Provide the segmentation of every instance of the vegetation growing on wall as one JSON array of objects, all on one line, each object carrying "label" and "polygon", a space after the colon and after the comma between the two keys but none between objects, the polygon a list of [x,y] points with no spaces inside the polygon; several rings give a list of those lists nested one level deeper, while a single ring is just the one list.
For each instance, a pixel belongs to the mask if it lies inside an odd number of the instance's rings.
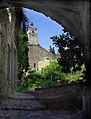
[{"label": "vegetation growing on wall", "polygon": [[49,51],[54,54],[55,54],[55,50],[53,46],[53,49],[50,45],[49,47]]}]

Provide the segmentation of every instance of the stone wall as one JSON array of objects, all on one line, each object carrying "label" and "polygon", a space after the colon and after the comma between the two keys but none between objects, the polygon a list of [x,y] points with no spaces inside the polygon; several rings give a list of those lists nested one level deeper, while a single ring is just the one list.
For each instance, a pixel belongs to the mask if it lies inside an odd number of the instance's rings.
[{"label": "stone wall", "polygon": [[29,45],[30,44],[38,45],[38,41],[37,28],[35,28],[29,27],[27,32],[28,36]]},{"label": "stone wall", "polygon": [[15,89],[16,87],[16,70],[17,64],[16,66],[17,58],[17,51],[15,43],[15,33],[14,35],[15,29],[15,21],[14,8],[10,9],[0,9],[0,98],[2,95],[2,97],[6,95],[9,92]]},{"label": "stone wall", "polygon": [[35,64],[38,69],[38,65],[39,61],[43,61],[44,58],[49,57],[51,59],[55,58],[55,55],[50,52],[49,52],[45,49],[43,48],[39,45],[30,45],[29,48],[28,57],[29,55],[29,66],[30,64],[31,68],[35,68],[34,67]]},{"label": "stone wall", "polygon": [[58,87],[45,88],[42,88],[38,89],[38,88],[35,90],[37,94],[36,95],[40,101],[41,102],[47,106],[48,106],[49,109],[63,110],[69,110],[74,111],[83,110],[83,105],[82,107],[83,99],[83,90],[84,84],[71,84],[67,85],[63,85]]},{"label": "stone wall", "polygon": [[38,62],[38,67],[39,71],[40,71],[49,65],[50,65],[51,61],[51,59],[50,58],[46,58],[43,60]]}]

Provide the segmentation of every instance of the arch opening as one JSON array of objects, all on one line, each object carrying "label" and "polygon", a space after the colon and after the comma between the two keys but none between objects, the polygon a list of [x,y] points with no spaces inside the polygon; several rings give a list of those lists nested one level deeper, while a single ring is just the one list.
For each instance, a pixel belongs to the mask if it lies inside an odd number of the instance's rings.
[{"label": "arch opening", "polygon": [[[79,28],[78,26],[76,27],[76,25],[73,25],[75,24],[78,23],[78,19],[76,19],[76,23],[73,24],[71,25],[68,25],[68,23],[67,22],[65,22],[65,20],[63,21],[63,25],[65,23],[65,26],[68,27],[68,29],[70,29],[70,31],[72,31],[73,34],[75,34],[76,36],[80,36],[80,31],[78,30]],[[69,24],[73,23],[72,21],[69,21],[69,19],[68,19]],[[75,30],[72,29],[77,28]],[[60,14],[57,14],[61,16]],[[79,25],[81,22],[78,25],[81,26],[81,25]],[[65,17],[63,17],[65,19]],[[68,17],[66,17],[67,19]],[[58,21],[60,21],[59,19]],[[51,15],[48,15],[51,16]],[[72,26],[70,27],[70,26]],[[78,11],[77,11],[78,12]],[[54,13],[55,13],[55,12]],[[63,12],[64,13],[64,12]],[[74,15],[73,15],[74,16]],[[78,16],[79,16],[79,15]],[[70,17],[71,18],[71,17]],[[75,17],[74,17],[75,18]],[[77,17],[76,17],[77,18]],[[81,17],[80,17],[81,18]],[[55,19],[55,18],[54,18]],[[58,19],[58,18],[57,18]],[[56,20],[57,21],[57,20]],[[75,26],[75,27],[74,26]],[[78,35],[77,35],[78,34]],[[86,34],[85,35],[86,35]]]}]

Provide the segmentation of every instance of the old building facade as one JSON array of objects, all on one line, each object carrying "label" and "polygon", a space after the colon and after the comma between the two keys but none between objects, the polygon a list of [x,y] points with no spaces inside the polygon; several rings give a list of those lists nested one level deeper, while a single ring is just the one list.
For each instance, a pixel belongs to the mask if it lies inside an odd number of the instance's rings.
[{"label": "old building facade", "polygon": [[15,13],[14,8],[8,8],[4,9],[1,9],[0,12],[0,97],[2,96],[4,97],[7,93],[8,95],[8,92],[15,90],[16,86],[16,82],[17,70],[17,50],[16,46],[15,31]]},{"label": "old building facade", "polygon": [[49,52],[41,46],[39,45],[38,40],[37,28],[30,27],[27,32],[28,36],[29,46],[28,56],[29,60],[29,64],[32,70],[33,69],[35,68],[35,69],[40,71],[47,66],[48,66],[53,59],[54,58],[57,56],[55,55],[50,52]]}]

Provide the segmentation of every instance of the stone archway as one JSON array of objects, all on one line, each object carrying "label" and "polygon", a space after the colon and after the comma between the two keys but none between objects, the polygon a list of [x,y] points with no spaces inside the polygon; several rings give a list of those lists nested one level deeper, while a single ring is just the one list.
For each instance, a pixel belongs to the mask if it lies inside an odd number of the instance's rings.
[{"label": "stone archway", "polygon": [[[47,16],[51,17],[52,19],[56,21],[60,24],[61,24],[74,35],[79,38],[84,48],[84,52],[86,68],[87,72],[86,71],[87,80],[87,84],[89,89],[89,93],[91,91],[90,87],[91,83],[90,78],[90,74],[91,62],[90,64],[91,55],[90,51],[91,47],[91,37],[90,30],[91,26],[90,21],[90,9],[91,5],[89,1],[85,0],[81,1],[80,0],[76,2],[75,1],[57,0],[45,0],[47,1],[39,0],[21,0],[22,1],[18,0],[2,0],[0,4],[0,8],[5,8],[11,6],[17,6],[24,7],[35,10],[39,12],[43,13]],[[89,96],[88,100],[89,110],[90,112],[91,102],[89,102],[90,98]]]},{"label": "stone archway", "polygon": [[[61,24],[65,27],[72,33],[75,35],[78,34],[79,31],[81,27],[82,16],[82,12],[83,13],[85,8],[84,7],[85,3],[86,4],[90,5],[87,2],[79,1],[78,2],[62,0],[61,1],[59,0],[55,0],[57,1],[53,0],[52,1],[50,0],[43,1],[41,0],[34,0],[36,1],[30,0],[32,1],[28,0],[24,1],[25,0],[18,1],[20,0],[14,1],[16,0],[11,1],[13,0],[7,0],[7,2],[3,1],[2,0],[2,4],[0,4],[1,9],[2,7],[17,6],[24,7],[35,10],[42,13],[56,21],[60,24]],[[87,5],[86,7],[88,7]]]}]

